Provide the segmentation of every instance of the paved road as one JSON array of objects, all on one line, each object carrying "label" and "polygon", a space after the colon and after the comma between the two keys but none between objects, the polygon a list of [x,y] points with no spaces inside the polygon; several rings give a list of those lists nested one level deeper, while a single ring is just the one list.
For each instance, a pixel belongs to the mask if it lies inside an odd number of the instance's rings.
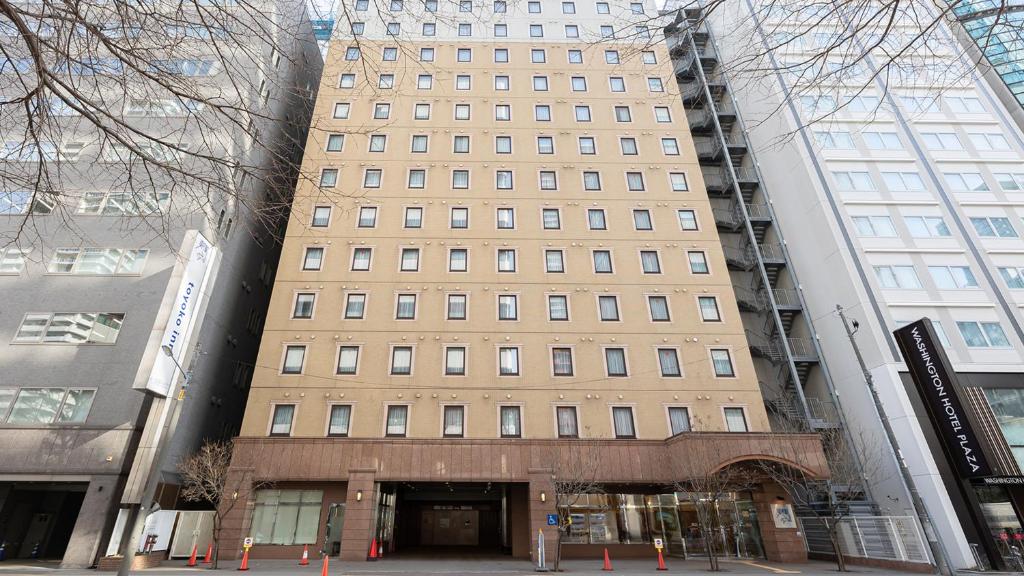
[{"label": "paved road", "polygon": [[[329,565],[329,574],[333,576],[452,576],[480,576],[490,574],[505,576],[536,576],[531,565],[524,561],[507,559],[485,560],[444,560],[405,558],[396,558],[373,563],[332,561]],[[773,574],[798,574],[806,576],[835,576],[835,564],[816,562],[804,564],[778,564],[762,561],[722,561],[722,567],[728,576],[769,576]],[[298,567],[294,561],[267,560],[250,560],[247,576],[320,576],[322,566],[319,561],[312,561],[310,566]],[[14,564],[4,561],[0,566],[0,576],[14,575],[39,576],[99,576],[103,574],[94,570],[60,570],[54,563]],[[634,576],[660,574],[656,570],[656,557],[649,560],[621,560],[612,562],[615,573],[626,576]],[[184,560],[166,561],[163,567],[132,573],[153,576],[200,576],[211,572],[205,569],[184,568]],[[601,562],[590,560],[571,560],[563,562],[566,573],[575,576],[610,576],[601,570]],[[668,574],[709,574],[707,561],[667,559]],[[851,567],[852,574],[894,574],[891,570],[858,567]],[[239,562],[221,562],[219,575],[244,574],[235,570]]]}]

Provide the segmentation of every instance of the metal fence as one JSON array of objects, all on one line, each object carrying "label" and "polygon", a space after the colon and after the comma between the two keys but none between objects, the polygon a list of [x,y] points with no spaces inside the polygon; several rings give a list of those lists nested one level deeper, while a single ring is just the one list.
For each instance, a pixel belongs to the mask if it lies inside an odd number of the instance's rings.
[{"label": "metal fence", "polygon": [[[926,545],[915,518],[908,516],[850,516],[839,521],[838,536],[840,546],[844,554],[848,556],[919,563],[930,563]],[[799,518],[802,533],[809,553],[832,557],[834,553],[829,536],[829,530],[832,520],[808,516]]]}]

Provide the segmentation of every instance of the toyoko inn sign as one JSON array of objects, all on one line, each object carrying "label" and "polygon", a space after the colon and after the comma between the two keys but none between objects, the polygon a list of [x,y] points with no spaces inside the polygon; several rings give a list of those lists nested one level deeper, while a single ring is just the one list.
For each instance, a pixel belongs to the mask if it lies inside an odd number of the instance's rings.
[{"label": "toyoko inn sign", "polygon": [[931,421],[952,465],[957,469],[961,478],[978,478],[992,475],[991,470],[959,397],[955,374],[942,348],[937,344],[930,319],[924,318],[898,329],[894,333],[917,389],[922,398]]},{"label": "toyoko inn sign", "polygon": [[[197,312],[205,295],[205,283],[209,277],[216,250],[205,237],[197,232],[185,266],[180,285],[173,301],[172,308],[160,340],[160,348],[157,352],[153,368],[143,389],[165,398],[175,381],[176,371],[175,359],[179,364],[183,361],[196,320]],[[168,357],[162,350],[164,346],[169,348],[173,357]]]}]

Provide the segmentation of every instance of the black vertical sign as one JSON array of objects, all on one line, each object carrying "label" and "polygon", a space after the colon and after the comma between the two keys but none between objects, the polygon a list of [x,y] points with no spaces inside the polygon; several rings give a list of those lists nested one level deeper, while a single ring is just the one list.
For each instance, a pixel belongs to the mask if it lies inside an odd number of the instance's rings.
[{"label": "black vertical sign", "polygon": [[938,437],[943,444],[948,457],[959,472],[961,478],[977,478],[993,475],[958,395],[959,386],[954,372],[943,349],[937,342],[931,321],[926,317],[893,331],[916,387],[923,400]]}]

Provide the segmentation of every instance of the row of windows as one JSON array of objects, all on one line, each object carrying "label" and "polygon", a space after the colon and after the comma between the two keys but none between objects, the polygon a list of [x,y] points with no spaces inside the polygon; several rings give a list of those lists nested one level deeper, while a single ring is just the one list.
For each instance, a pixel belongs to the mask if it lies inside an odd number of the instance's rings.
[{"label": "row of windows", "polygon": [[[533,109],[533,119],[538,122],[552,122],[552,106],[548,104],[534,104]],[[613,106],[613,117],[617,123],[631,123],[633,119],[632,107],[626,105]],[[512,122],[512,104],[494,104],[494,120],[500,122]],[[432,105],[428,103],[415,103],[413,109],[413,120],[430,120],[432,116]],[[374,104],[373,118],[379,120],[391,119],[391,102],[378,102]],[[452,117],[456,120],[470,120],[472,107],[470,103],[454,104]],[[334,119],[350,119],[352,106],[351,102],[339,102],[334,105],[333,114]],[[652,107],[655,123],[672,123],[671,109],[665,106]],[[575,105],[574,110],[574,118],[592,118],[589,105]],[[498,76],[494,80],[502,87],[507,77]],[[582,154],[595,152],[583,152],[582,139],[580,148]]]},{"label": "row of windows", "polygon": [[[904,150],[904,145],[897,132],[889,131],[869,130],[858,133],[867,148],[873,150]],[[940,132],[922,131],[919,136],[928,150],[963,151],[965,147],[959,135],[951,131]],[[1006,137],[1000,132],[990,132],[968,132],[967,137],[976,151],[1008,151],[1012,149]],[[814,131],[816,142],[824,149],[841,150],[852,150],[856,148],[853,136],[849,130],[832,130],[826,131]]]},{"label": "row of windows", "polygon": [[[905,170],[903,171],[884,171],[880,173],[887,190],[895,192],[923,192],[929,190],[917,170]],[[993,190],[981,172],[942,172],[945,183],[953,192],[984,192]],[[878,189],[871,173],[865,170],[853,170],[851,171],[832,171],[833,178],[841,190],[856,191],[874,191]],[[1024,172],[993,172],[992,176],[1003,191],[1012,192],[1024,190]]]},{"label": "row of windows", "polygon": [[[396,75],[392,73],[379,73],[377,79],[377,88],[384,90],[394,89],[396,85]],[[531,83],[534,92],[546,92],[550,90],[549,76],[544,75],[533,75]],[[418,90],[432,90],[434,86],[434,75],[425,73],[417,75],[416,84]],[[341,74],[338,87],[344,89],[356,88],[357,74],[352,71]],[[663,93],[665,89],[662,79],[658,77],[647,77],[646,82],[648,91],[652,93]],[[469,104],[456,105],[456,120],[469,120]],[[503,90],[504,80],[495,79],[496,90]],[[469,86],[471,82],[470,75],[464,75],[463,85]],[[469,90],[470,88],[459,88],[459,76],[456,76],[455,83],[456,89]],[[464,106],[464,117],[459,117],[460,106]],[[570,84],[576,92],[585,90],[576,90],[574,85]]]},{"label": "row of windows", "polygon": [[[170,204],[170,192],[110,192],[90,191],[83,194],[76,211],[80,215],[119,216],[143,216],[166,211]],[[35,214],[51,214],[60,200],[56,194],[20,191],[0,191],[0,215],[22,214],[28,212]]]},{"label": "row of windows", "polygon": [[[624,27],[617,28],[612,25],[599,25],[598,31],[601,39],[611,40],[615,39],[648,40],[652,38],[652,27],[642,24],[632,25],[631,31]],[[473,23],[467,22],[460,22],[451,27],[461,37],[472,37],[474,33]],[[420,32],[423,37],[433,37],[437,35],[437,21],[422,22]],[[545,25],[536,23],[528,24],[529,38],[545,38]],[[501,38],[508,37],[508,23],[501,22],[494,24],[491,30],[494,37]],[[576,24],[566,24],[563,28],[565,38],[580,38],[581,27]],[[402,34],[402,23],[395,21],[386,22],[386,33],[390,36],[398,36]],[[350,31],[353,36],[362,36],[365,32],[366,21],[351,21]]]},{"label": "row of windows", "polygon": [[[968,321],[955,321],[959,333],[968,348],[1013,348],[998,321]],[[932,320],[932,324],[940,341],[943,346],[950,347],[951,342],[940,321]],[[896,328],[902,327],[912,321],[908,320],[903,321],[896,321]]]},{"label": "row of windows", "polygon": [[[477,9],[484,8],[484,3],[471,0],[459,0],[452,3],[460,13],[472,13]],[[416,2],[417,6],[422,5],[424,12],[433,13],[438,11],[440,5],[438,0],[422,0],[422,2]],[[406,0],[389,0],[387,11],[396,13],[406,10]],[[495,0],[490,4],[492,13],[506,13],[509,7],[507,0]],[[534,14],[541,14],[543,9],[542,1],[530,0],[527,4],[527,13]],[[645,15],[644,3],[638,2],[628,2],[628,8],[630,13],[638,15]],[[611,3],[604,1],[594,3],[595,14],[610,14]],[[561,6],[561,14],[576,14],[576,1],[562,1]],[[368,11],[370,6],[370,0],[356,0],[354,7],[356,12]],[[374,8],[382,8],[376,4]],[[517,5],[513,3],[513,9]]]},{"label": "row of windows", "polygon": [[[968,218],[976,234],[982,238],[1018,238],[1019,234],[1010,218],[1003,216],[973,216]],[[860,237],[897,237],[898,233],[890,216],[884,215],[860,215],[850,217]],[[951,231],[941,216],[905,216],[904,221],[912,237],[918,238],[939,237],[951,237]]]},{"label": "row of windows", "polygon": [[115,344],[124,319],[124,313],[27,313],[23,319],[13,340],[14,343],[39,343],[50,344],[54,343],[77,344]]},{"label": "row of windows", "polygon": [[0,424],[25,425],[82,423],[86,421],[96,393],[96,389],[78,388],[0,388]]},{"label": "row of windows", "polygon": [[[928,271],[937,287],[942,290],[967,289],[979,289],[975,276],[968,265],[928,265]],[[874,267],[878,281],[882,288],[889,289],[924,289],[913,265],[879,265]]]},{"label": "row of windows", "polygon": [[[620,310],[620,295],[596,295],[595,300],[596,317],[603,322],[620,322],[624,320]],[[469,295],[465,293],[448,293],[445,297],[444,315],[447,320],[468,321],[468,309]],[[414,293],[397,293],[395,297],[395,307],[394,320],[416,320],[418,311],[419,295]],[[546,298],[548,321],[570,321],[570,296],[566,294],[548,294]],[[668,295],[646,295],[647,308],[650,322],[672,322]],[[519,320],[520,297],[517,293],[496,295],[497,320]],[[295,295],[292,311],[292,319],[312,319],[316,308],[317,293],[313,292],[300,292]],[[351,292],[346,294],[343,319],[367,319],[367,293]],[[696,304],[700,319],[704,322],[722,322],[722,317],[717,296],[696,296]]]},{"label": "row of windows", "polygon": [[[519,250],[515,248],[503,248],[495,250],[494,271],[501,273],[518,273]],[[449,272],[469,272],[470,252],[469,248],[447,248],[447,268]],[[613,251],[609,249],[591,249],[591,254],[594,274],[605,273],[609,274],[619,271],[613,264]],[[352,249],[349,271],[371,271],[374,247],[357,247]],[[662,274],[660,250],[638,250],[640,271],[645,274]],[[325,258],[325,247],[306,247],[302,264],[302,271],[322,271]],[[546,272],[564,272],[566,259],[562,249],[550,249],[544,251],[543,258]],[[693,250],[685,252],[691,274],[710,274],[707,257],[704,251]],[[400,260],[400,271],[414,272],[419,270],[420,252],[417,248],[402,249]]]},{"label": "row of windows", "polygon": [[[83,275],[115,275],[136,276],[141,275],[149,250],[130,250],[111,248],[57,248],[47,266],[47,273],[52,274]],[[25,261],[30,249],[7,248],[0,250],[0,274],[20,274],[24,267]]]},{"label": "row of windows", "polygon": [[[874,113],[886,110],[888,105],[877,96],[859,94],[841,96],[841,103],[832,95],[805,95],[800,97],[800,104],[807,115],[815,117],[831,114],[840,109],[856,113]],[[987,111],[979,98],[965,95],[961,96],[945,94],[933,97],[923,96],[897,95],[896,100],[912,114],[941,113],[940,102],[944,102],[949,110],[956,114],[985,114]]]},{"label": "row of windows", "polygon": [[[412,134],[410,137],[409,152],[413,154],[425,154],[429,152],[430,136],[426,134]],[[638,156],[641,150],[637,137],[618,137],[619,149],[622,156]],[[452,135],[451,140],[451,152],[455,154],[468,154],[471,149],[471,135]],[[496,135],[493,141],[495,154],[513,154],[514,137],[510,135]],[[540,155],[555,155],[555,136],[536,136],[536,153]],[[660,137],[660,152],[666,156],[680,156],[680,147],[677,139],[672,137]],[[346,140],[345,134],[329,134],[326,141],[326,152],[343,152]],[[368,139],[368,152],[384,152],[387,146],[388,136],[383,134],[371,134]],[[592,137],[579,137],[581,154],[585,150],[589,153],[597,154],[596,138]],[[582,145],[586,138],[586,148]]]},{"label": "row of windows", "polygon": [[[630,210],[634,231],[653,231],[655,227],[654,213],[651,209],[635,208]],[[540,227],[545,230],[563,230],[563,209],[555,208],[540,208]],[[361,206],[356,213],[356,228],[371,229],[377,227],[381,208],[374,206]],[[516,207],[497,207],[495,211],[495,228],[499,230],[505,229],[509,230],[516,229],[518,225]],[[470,228],[470,207],[448,207],[448,228],[455,230]],[[602,208],[586,208],[585,213],[588,230],[608,230],[606,210]],[[424,220],[424,207],[409,206],[404,208],[403,228],[416,229],[422,228]],[[695,231],[699,229],[695,209],[690,209],[675,209],[676,221],[682,231]],[[328,227],[331,222],[332,206],[315,206],[311,222],[311,227]]]},{"label": "row of windows", "polygon": [[[560,189],[558,172],[554,170],[538,170],[536,174],[536,188],[543,191],[556,191]],[[595,170],[584,170],[579,172],[581,188],[586,191],[603,191],[602,172]],[[467,190],[471,188],[471,169],[451,169],[450,174],[450,188],[456,190]],[[632,192],[642,192],[647,190],[646,178],[641,171],[624,171],[625,189]],[[384,186],[384,169],[376,168],[364,168],[361,187],[375,189]],[[495,169],[494,174],[494,186],[496,190],[514,191],[514,170]],[[406,188],[411,189],[426,189],[428,169],[412,168],[407,171]],[[322,188],[333,188],[339,185],[340,168],[322,168],[318,184]],[[684,192],[688,190],[686,175],[682,172],[668,172],[668,183],[672,191]]]},{"label": "row of windows", "polygon": [[[548,62],[548,52],[556,49],[540,48],[530,48],[530,63],[539,64]],[[435,62],[438,54],[437,48],[431,46],[419,47],[418,58],[419,62]],[[510,63],[511,52],[509,48],[493,48],[493,63],[498,64]],[[618,65],[624,61],[618,49],[605,49],[603,52],[605,64]],[[386,46],[381,49],[381,60],[387,62],[398,61],[400,51],[398,47]],[[584,51],[579,49],[567,49],[566,54],[566,63],[571,64],[584,64]],[[457,63],[469,63],[473,61],[473,48],[456,48],[455,54]],[[348,46],[344,56],[345,61],[357,61],[363,57],[362,48],[355,46]],[[653,51],[641,51],[641,62],[646,65],[652,65],[657,64],[657,54]]]},{"label": "row of windows", "polygon": [[[524,438],[522,409],[521,405],[499,405],[497,415],[497,434],[503,438]],[[460,404],[442,405],[442,419],[440,423],[441,437],[458,438],[465,437],[468,407]],[[349,437],[352,427],[354,404],[331,404],[324,435],[331,437]],[[382,426],[384,435],[388,437],[405,437],[408,433],[411,406],[404,404],[386,405],[386,415]],[[554,427],[559,438],[579,438],[582,430],[577,406],[554,406]],[[298,404],[274,404],[269,430],[269,436],[292,436]],[[619,439],[636,439],[634,411],[632,406],[609,406],[615,437]],[[689,408],[682,406],[668,406],[666,410],[669,436],[692,431]],[[749,432],[744,408],[739,406],[726,406],[722,413],[725,429],[730,432]]]}]

